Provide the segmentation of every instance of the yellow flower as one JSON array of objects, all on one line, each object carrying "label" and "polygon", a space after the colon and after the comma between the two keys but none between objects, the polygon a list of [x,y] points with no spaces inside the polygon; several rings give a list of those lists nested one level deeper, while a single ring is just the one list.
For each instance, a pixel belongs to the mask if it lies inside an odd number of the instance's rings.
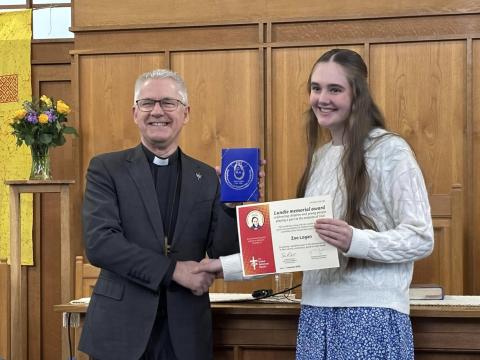
[{"label": "yellow flower", "polygon": [[39,115],[38,118],[39,123],[46,124],[44,123],[48,123],[48,115],[43,113]]},{"label": "yellow flower", "polygon": [[42,95],[40,99],[43,102],[49,107],[53,106],[52,105],[52,102],[50,98],[45,95]]},{"label": "yellow flower", "polygon": [[18,109],[15,113],[14,119],[15,118],[17,120],[23,119],[27,113],[27,111],[23,109],[19,110]]},{"label": "yellow flower", "polygon": [[70,113],[70,107],[61,100],[58,100],[57,103],[57,110],[60,114],[64,114],[65,115]]}]

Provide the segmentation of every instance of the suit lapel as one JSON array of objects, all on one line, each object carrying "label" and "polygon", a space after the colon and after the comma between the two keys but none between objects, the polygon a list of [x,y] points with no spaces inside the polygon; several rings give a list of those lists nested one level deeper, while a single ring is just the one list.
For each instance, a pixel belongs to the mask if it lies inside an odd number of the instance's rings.
[{"label": "suit lapel", "polygon": [[156,193],[155,187],[149,166],[142,148],[140,144],[139,146],[135,147],[127,158],[127,166],[129,173],[136,185],[141,198],[143,200],[146,210],[147,215],[155,232],[156,237],[163,242],[164,234],[162,224],[162,219]]},{"label": "suit lapel", "polygon": [[189,157],[180,152],[182,171],[181,188],[177,220],[173,242],[179,237],[180,237],[190,216],[191,210],[195,203],[201,188],[201,182],[205,180],[198,166],[193,163]]}]

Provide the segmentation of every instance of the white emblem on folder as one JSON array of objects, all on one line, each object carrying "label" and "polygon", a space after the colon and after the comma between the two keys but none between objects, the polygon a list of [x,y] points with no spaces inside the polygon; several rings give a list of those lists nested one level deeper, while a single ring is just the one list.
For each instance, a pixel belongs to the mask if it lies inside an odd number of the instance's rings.
[{"label": "white emblem on folder", "polygon": [[247,188],[253,182],[254,174],[253,169],[248,162],[241,160],[235,160],[228,164],[224,173],[224,178],[226,183],[232,188],[236,190],[242,190]]},{"label": "white emblem on folder", "polygon": [[250,259],[250,263],[254,270],[255,270],[258,264],[258,260],[256,259],[252,256],[251,261]]}]

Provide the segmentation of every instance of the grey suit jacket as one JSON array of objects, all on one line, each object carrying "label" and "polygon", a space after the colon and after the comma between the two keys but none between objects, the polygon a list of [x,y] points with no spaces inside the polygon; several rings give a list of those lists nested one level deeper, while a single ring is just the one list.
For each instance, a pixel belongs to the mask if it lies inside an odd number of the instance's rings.
[{"label": "grey suit jacket", "polygon": [[[148,342],[159,302],[159,290],[172,259],[200,261],[207,251],[211,258],[238,252],[238,244],[234,213],[219,203],[219,182],[215,171],[212,167],[181,153],[182,179],[178,213],[175,234],[172,240],[170,258],[163,254],[163,232],[161,216],[151,172],[141,145],[131,149],[100,155],[91,159],[87,173],[83,210],[83,222],[86,255],[92,264],[102,269],[93,292],[79,346],[80,350],[102,360],[138,360],[143,353]],[[196,296],[189,290],[172,281],[167,289],[167,312],[171,341],[178,360],[212,360],[211,316],[208,295]]]}]

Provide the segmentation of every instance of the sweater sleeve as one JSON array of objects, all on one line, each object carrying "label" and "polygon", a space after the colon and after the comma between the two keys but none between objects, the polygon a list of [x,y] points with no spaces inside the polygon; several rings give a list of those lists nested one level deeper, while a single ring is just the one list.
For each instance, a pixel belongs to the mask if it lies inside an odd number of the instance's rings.
[{"label": "sweater sleeve", "polygon": [[242,271],[241,258],[240,252],[232,255],[226,256],[221,256],[220,259],[222,266],[224,276],[224,280],[227,281],[244,280]]},{"label": "sweater sleeve", "polygon": [[220,260],[222,265],[222,269],[225,281],[256,280],[264,277],[267,275],[259,275],[243,277],[241,253],[237,253],[227,256],[220,256]]},{"label": "sweater sleeve", "polygon": [[[377,190],[379,203],[369,204],[372,208],[368,210],[380,231],[353,228],[352,244],[345,255],[349,257],[362,258],[373,261],[389,263],[398,263],[417,260],[427,256],[433,251],[433,229],[428,196],[422,173],[408,145],[399,140],[393,140],[393,144],[398,146],[386,146],[386,149],[378,151],[378,159],[373,161],[373,167],[369,168],[370,176],[378,176],[372,183],[379,189],[372,188],[373,192]],[[385,224],[378,224],[377,218],[386,219]]]}]

